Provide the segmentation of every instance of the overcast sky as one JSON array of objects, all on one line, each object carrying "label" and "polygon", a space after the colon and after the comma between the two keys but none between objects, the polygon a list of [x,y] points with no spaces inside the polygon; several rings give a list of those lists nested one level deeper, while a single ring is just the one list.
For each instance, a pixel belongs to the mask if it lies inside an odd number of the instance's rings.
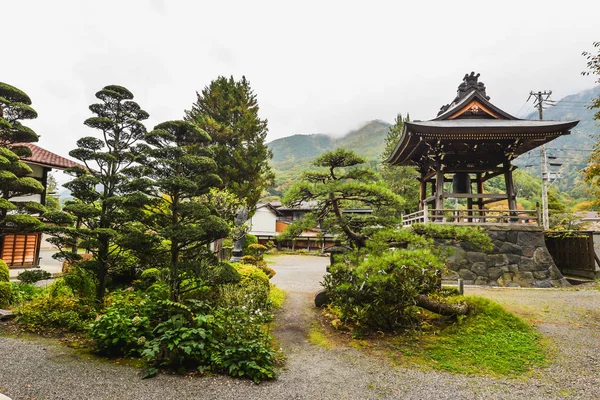
[{"label": "overcast sky", "polygon": [[396,114],[410,112],[413,119],[432,119],[442,105],[451,102],[465,72],[479,72],[493,103],[509,112],[521,116],[531,107],[525,103],[530,90],[552,90],[554,100],[594,86],[594,78],[580,76],[586,65],[580,52],[593,49],[592,42],[600,40],[600,1],[504,1],[498,2],[402,1],[224,1],[112,0],[94,1],[16,1],[0,0],[0,24],[3,34],[0,79],[29,93],[40,118],[27,124],[41,136],[39,145],[66,157],[79,137],[97,134],[82,122],[92,115],[87,106],[95,101],[94,93],[107,84],[123,85],[133,92],[136,100],[150,115],[147,128],[165,120],[180,119],[195,100],[195,94],[220,75],[246,76],[258,97],[261,117],[269,120],[268,141],[298,133],[344,133],[374,118],[392,122]]}]

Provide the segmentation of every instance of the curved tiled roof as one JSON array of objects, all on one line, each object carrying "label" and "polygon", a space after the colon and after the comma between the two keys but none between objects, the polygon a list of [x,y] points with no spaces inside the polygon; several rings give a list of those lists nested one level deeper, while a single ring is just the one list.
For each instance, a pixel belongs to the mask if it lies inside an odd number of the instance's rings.
[{"label": "curved tiled roof", "polygon": [[30,157],[22,157],[21,159],[24,161],[48,167],[60,169],[66,169],[72,167],[81,167],[85,168],[83,165],[51,152],[31,143],[21,143],[18,145],[26,146],[31,150],[32,154]]}]

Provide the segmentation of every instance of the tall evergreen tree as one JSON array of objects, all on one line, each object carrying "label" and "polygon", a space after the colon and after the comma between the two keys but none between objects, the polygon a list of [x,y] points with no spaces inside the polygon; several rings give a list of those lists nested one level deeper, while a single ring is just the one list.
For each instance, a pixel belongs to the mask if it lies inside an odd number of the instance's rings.
[{"label": "tall evergreen tree", "polygon": [[[383,163],[381,171],[382,178],[392,191],[405,199],[404,211],[408,212],[412,212],[417,210],[419,206],[419,181],[418,183],[419,174],[415,167],[405,166],[395,166]],[[384,161],[390,156],[396,147],[399,141],[404,128],[404,123],[410,121],[410,117],[408,113],[405,118],[398,114],[394,124],[390,128],[387,136],[385,140],[385,149],[381,156]],[[400,210],[387,210],[392,214],[397,214]]]},{"label": "tall evergreen tree", "polygon": [[263,190],[274,184],[274,176],[267,161],[273,156],[265,143],[267,132],[267,120],[258,117],[259,108],[256,97],[245,77],[238,81],[220,76],[197,94],[197,100],[186,114],[185,120],[196,124],[213,138],[211,146],[217,161],[217,173],[223,181],[224,186],[239,198],[244,200],[248,209],[253,210]]},{"label": "tall evergreen tree", "polygon": [[77,149],[72,150],[69,154],[83,163],[88,169],[75,167],[68,170],[75,178],[63,186],[69,188],[75,200],[64,207],[64,211],[73,216],[77,223],[75,228],[55,228],[56,238],[53,242],[61,247],[60,257],[67,260],[79,260],[77,252],[78,245],[87,248],[93,255],[93,260],[84,263],[95,275],[97,282],[97,299],[101,304],[104,298],[109,271],[122,259],[122,248],[117,245],[120,228],[131,220],[125,208],[128,198],[126,188],[129,179],[124,172],[135,162],[137,142],[144,138],[146,130],[141,121],[148,119],[148,113],[132,100],[134,96],[130,91],[121,86],[111,85],[103,88],[95,96],[102,101],[88,107],[96,115],[84,121],[84,125],[101,131],[101,139],[94,137],[83,137],[77,141]]},{"label": "tall evergreen tree", "polygon": [[194,124],[183,121],[168,121],[158,125],[146,135],[147,146],[143,149],[144,159],[141,166],[135,169],[137,178],[130,185],[148,197],[140,202],[144,207],[144,213],[139,220],[143,223],[145,232],[150,232],[157,241],[166,244],[165,250],[169,255],[169,270],[170,296],[173,301],[180,301],[180,295],[194,286],[182,288],[182,281],[189,282],[201,274],[203,268],[207,268],[207,263],[216,261],[208,246],[213,241],[227,236],[229,229],[227,222],[217,215],[214,205],[206,201],[206,196],[214,187],[222,185],[222,181],[216,173],[217,169],[212,152],[207,146],[210,142],[210,136]]},{"label": "tall evergreen tree", "polygon": [[46,210],[39,202],[10,200],[23,196],[42,193],[44,189],[43,185],[31,176],[33,171],[19,158],[31,156],[31,150],[22,143],[38,142],[38,136],[34,131],[22,124],[22,120],[33,119],[37,117],[37,113],[31,106],[31,100],[28,95],[13,86],[0,82],[0,236],[13,233],[39,230],[43,225],[40,221],[30,214],[41,214]]}]

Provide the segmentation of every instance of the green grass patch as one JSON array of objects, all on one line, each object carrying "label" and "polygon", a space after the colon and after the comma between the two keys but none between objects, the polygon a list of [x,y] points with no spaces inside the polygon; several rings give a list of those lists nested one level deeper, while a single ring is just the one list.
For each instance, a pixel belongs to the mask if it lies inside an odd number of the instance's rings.
[{"label": "green grass patch", "polygon": [[461,322],[442,329],[437,336],[428,336],[417,354],[430,360],[434,368],[465,374],[478,374],[511,376],[524,374],[531,369],[545,364],[547,351],[541,340],[541,335],[519,317],[506,311],[499,305],[487,299],[475,297],[467,297],[466,301],[476,310],[474,314],[466,318]]},{"label": "green grass patch", "polygon": [[325,331],[321,325],[315,322],[311,327],[308,333],[308,342],[315,345],[322,347],[326,349],[332,349],[333,345]]},{"label": "green grass patch", "polygon": [[273,309],[277,309],[281,308],[287,296],[286,292],[284,290],[273,284],[271,284],[268,299],[271,302]]}]

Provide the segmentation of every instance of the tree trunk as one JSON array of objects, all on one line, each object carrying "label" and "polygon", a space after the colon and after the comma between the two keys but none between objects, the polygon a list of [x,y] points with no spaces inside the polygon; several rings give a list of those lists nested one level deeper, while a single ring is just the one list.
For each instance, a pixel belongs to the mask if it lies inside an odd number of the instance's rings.
[{"label": "tree trunk", "polygon": [[426,296],[427,295],[420,294],[415,297],[416,305],[429,311],[445,316],[466,315],[469,310],[468,305],[464,304],[450,304],[438,301]]}]

